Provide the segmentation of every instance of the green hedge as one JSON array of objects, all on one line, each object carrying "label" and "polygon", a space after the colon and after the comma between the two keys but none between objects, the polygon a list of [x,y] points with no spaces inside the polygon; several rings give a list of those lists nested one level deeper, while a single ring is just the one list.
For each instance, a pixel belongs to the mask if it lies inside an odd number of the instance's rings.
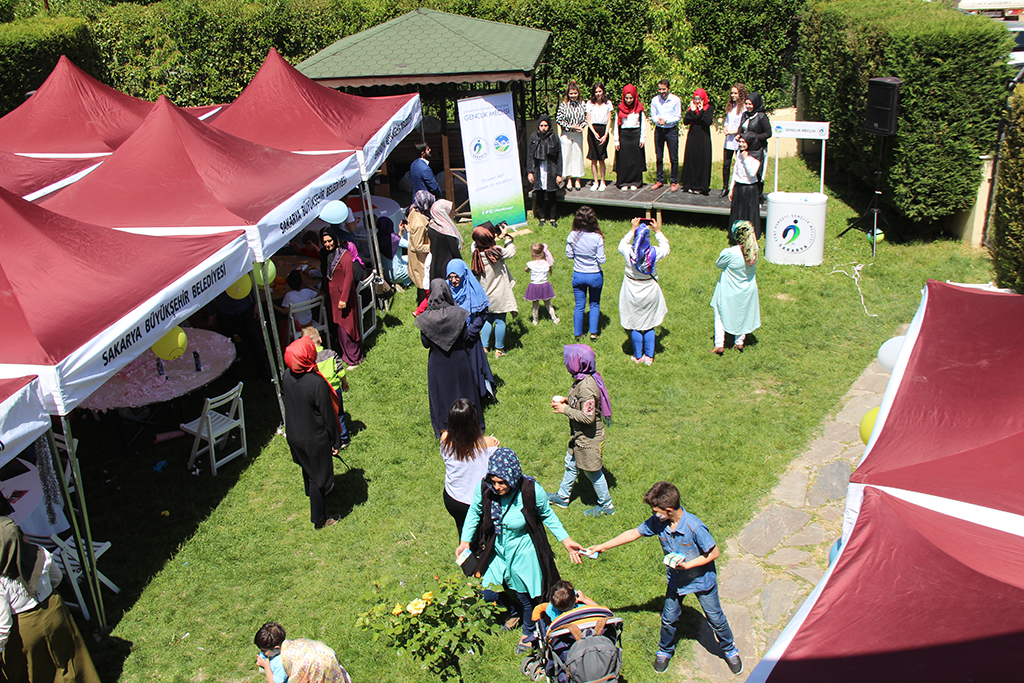
[{"label": "green hedge", "polygon": [[992,239],[992,253],[999,286],[1009,288],[1024,295],[1024,85],[1018,85],[1011,99],[1010,125],[1001,152],[999,175]]},{"label": "green hedge", "polygon": [[24,100],[25,94],[39,87],[54,68],[61,54],[65,54],[76,64],[87,71],[95,72],[97,68],[97,55],[90,37],[84,20],[72,18],[33,18],[0,25],[0,112],[5,113],[19,106]]},{"label": "green hedge", "polygon": [[806,97],[806,119],[830,121],[829,169],[842,172],[872,188],[881,139],[863,131],[868,78],[891,75],[902,79],[901,114],[897,136],[884,139],[887,151],[883,174],[883,200],[907,220],[890,222],[896,237],[911,237],[933,227],[940,219],[973,205],[981,175],[979,155],[993,152],[998,118],[1010,72],[1005,62],[1011,45],[1005,27],[984,17],[964,15],[943,5],[912,0],[834,0],[811,4],[801,21],[799,56],[802,89]]}]

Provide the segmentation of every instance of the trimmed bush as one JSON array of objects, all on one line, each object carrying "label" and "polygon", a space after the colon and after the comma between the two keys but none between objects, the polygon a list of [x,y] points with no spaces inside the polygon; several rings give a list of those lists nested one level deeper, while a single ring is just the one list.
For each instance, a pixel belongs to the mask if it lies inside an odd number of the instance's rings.
[{"label": "trimmed bush", "polygon": [[96,72],[97,55],[89,37],[85,20],[72,18],[34,18],[0,25],[0,113],[7,113],[21,104],[26,93],[36,89],[43,83],[56,64],[61,54],[65,54],[80,67],[89,72]]},{"label": "trimmed bush", "polygon": [[1024,294],[1024,85],[1018,85],[1011,99],[1010,125],[1002,148],[992,238],[992,253],[999,286],[1012,289],[1018,293]]},{"label": "trimmed bush", "polygon": [[873,189],[881,138],[863,131],[868,78],[892,75],[903,79],[898,135],[884,140],[886,155],[883,167],[883,200],[907,220],[890,222],[896,237],[911,237],[930,229],[938,220],[973,205],[981,175],[979,155],[993,152],[1000,108],[1010,71],[1005,62],[1011,46],[1006,28],[984,17],[964,15],[938,3],[924,3],[917,0],[835,0],[811,4],[801,22],[799,60],[801,85],[807,101],[806,119],[830,121],[829,155],[832,168]]}]

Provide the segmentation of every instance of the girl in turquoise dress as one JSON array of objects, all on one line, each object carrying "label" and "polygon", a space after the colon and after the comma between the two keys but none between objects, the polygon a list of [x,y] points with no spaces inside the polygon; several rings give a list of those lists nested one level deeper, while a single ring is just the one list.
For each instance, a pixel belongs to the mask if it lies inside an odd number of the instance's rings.
[{"label": "girl in turquoise dress", "polygon": [[711,352],[720,355],[724,353],[724,339],[726,331],[734,335],[734,347],[742,352],[746,335],[760,327],[759,299],[756,277],[756,264],[758,253],[758,245],[752,224],[747,221],[738,221],[732,225],[731,235],[735,244],[722,250],[715,265],[722,271],[710,304],[714,311],[714,347]]},{"label": "girl in turquoise dress", "polygon": [[[461,542],[456,551],[456,558],[472,545],[479,549],[477,571],[484,586],[502,586],[515,593],[518,604],[512,608],[521,614],[523,636],[517,648],[518,653],[528,652],[536,638],[536,627],[531,615],[533,605],[560,578],[544,528],[548,528],[565,547],[572,562],[579,563],[581,546],[571,539],[549,505],[547,495],[542,486],[531,477],[523,476],[517,455],[508,447],[500,447],[489,457],[487,475],[475,493],[462,531]],[[499,600],[499,593],[489,590],[484,593],[489,600]]]}]

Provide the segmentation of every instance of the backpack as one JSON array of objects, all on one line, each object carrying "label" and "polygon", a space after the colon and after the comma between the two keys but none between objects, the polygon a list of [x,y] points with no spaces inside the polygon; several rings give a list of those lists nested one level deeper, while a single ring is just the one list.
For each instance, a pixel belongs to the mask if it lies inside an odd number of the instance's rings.
[{"label": "backpack", "polygon": [[621,664],[622,652],[609,638],[603,635],[589,635],[576,641],[570,648],[565,657],[565,663],[569,681],[573,683],[594,683],[617,680]]}]

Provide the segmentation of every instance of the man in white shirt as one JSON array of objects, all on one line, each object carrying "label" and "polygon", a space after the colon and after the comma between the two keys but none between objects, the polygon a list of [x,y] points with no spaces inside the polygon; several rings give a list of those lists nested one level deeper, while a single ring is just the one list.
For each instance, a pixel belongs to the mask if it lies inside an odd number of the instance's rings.
[{"label": "man in white shirt", "polygon": [[682,116],[682,107],[680,97],[670,93],[670,85],[668,79],[662,79],[658,84],[658,95],[652,99],[650,109],[652,120],[655,124],[654,139],[656,154],[657,182],[651,188],[657,190],[664,186],[663,147],[667,145],[669,154],[671,186],[673,192],[678,190],[678,124]]}]

